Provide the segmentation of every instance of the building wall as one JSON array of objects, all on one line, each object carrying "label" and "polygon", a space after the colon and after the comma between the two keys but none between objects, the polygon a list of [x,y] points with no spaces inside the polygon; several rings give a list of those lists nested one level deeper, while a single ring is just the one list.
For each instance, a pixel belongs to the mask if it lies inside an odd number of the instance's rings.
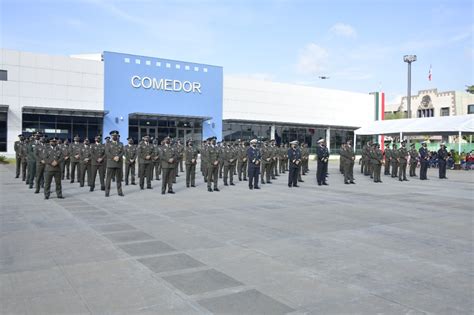
[{"label": "building wall", "polygon": [[8,118],[8,155],[14,154],[13,146],[22,127],[22,106],[29,106],[76,109],[103,110],[103,62],[96,61],[76,59],[65,56],[55,56],[4,49],[0,49],[0,69],[8,70],[8,81],[0,81],[0,104],[9,105]]},{"label": "building wall", "polygon": [[270,121],[317,125],[326,126],[330,125],[335,126],[360,127],[372,121],[374,116],[374,97],[368,94],[295,85],[265,81],[238,78],[230,76],[224,76],[224,100],[223,119],[232,119]]}]

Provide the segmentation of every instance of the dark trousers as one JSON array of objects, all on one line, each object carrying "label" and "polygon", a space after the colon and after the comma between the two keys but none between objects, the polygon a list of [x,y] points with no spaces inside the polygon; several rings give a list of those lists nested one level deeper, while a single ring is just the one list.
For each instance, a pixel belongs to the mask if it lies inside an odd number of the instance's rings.
[{"label": "dark trousers", "polygon": [[116,181],[117,190],[120,195],[122,192],[122,173],[121,168],[107,168],[106,181],[105,190],[106,194],[109,194],[110,192],[112,177],[115,177]]},{"label": "dark trousers", "polygon": [[208,168],[207,184],[208,188],[211,188],[211,185],[213,182],[214,188],[217,188],[218,184],[218,177],[219,169],[219,165],[209,165]]},{"label": "dark trousers", "polygon": [[398,177],[399,175],[399,180],[405,180],[407,179],[406,176],[407,161],[405,160],[401,160],[399,163],[399,172]]},{"label": "dark trousers", "polygon": [[145,178],[146,177],[147,184],[147,188],[150,188],[151,186],[151,178],[153,174],[153,169],[152,171],[153,165],[152,163],[140,163],[140,171],[139,178],[140,176],[139,182],[140,188],[144,190],[144,186]]},{"label": "dark trousers", "polygon": [[83,187],[84,185],[85,179],[86,174],[87,176],[87,182],[88,186],[91,186],[91,164],[89,163],[84,163],[84,162],[80,164],[80,186]]},{"label": "dark trousers", "polygon": [[[125,184],[128,185],[129,181],[129,177],[131,177],[131,183],[134,184],[135,184],[135,162],[133,163],[129,163],[127,160],[125,163]],[[159,178],[159,176],[156,177]]]},{"label": "dark trousers", "polygon": [[235,166],[234,164],[230,164],[228,165],[224,165],[224,178],[223,180],[226,185],[229,178],[230,183],[233,183],[233,179]]},{"label": "dark trousers", "polygon": [[179,166],[180,172],[184,172],[183,167],[183,160],[181,157],[179,160]]},{"label": "dark trousers", "polygon": [[16,157],[16,177],[19,177],[20,176],[21,168],[21,157],[17,156]]},{"label": "dark trousers", "polygon": [[373,164],[373,172],[374,182],[380,182],[381,180],[381,164]]},{"label": "dark trousers", "polygon": [[250,164],[249,162],[248,170],[248,174],[249,188],[259,187],[258,186],[259,176],[260,172],[260,168],[258,165]]},{"label": "dark trousers", "polygon": [[428,160],[421,160],[420,163],[420,179],[425,180],[423,179],[427,179],[427,178]]},{"label": "dark trousers", "polygon": [[224,164],[221,160],[221,162],[219,162],[218,168],[218,172],[219,178],[222,178],[223,176],[223,168]]},{"label": "dark trousers", "polygon": [[411,177],[415,177],[416,175],[416,173],[417,161],[413,162],[414,161],[410,162],[410,167],[409,172]]},{"label": "dark trousers", "polygon": [[175,169],[173,168],[162,168],[162,193],[166,192],[166,189],[168,189],[168,191],[173,191],[173,182],[175,177],[174,172]]},{"label": "dark trousers", "polygon": [[92,165],[91,168],[91,177],[90,184],[92,189],[95,188],[95,185],[97,173],[99,173],[99,178],[102,190],[105,190],[105,173],[106,169],[105,164],[101,164],[97,165]]},{"label": "dark trousers", "polygon": [[364,175],[368,176],[371,175],[371,163],[370,159],[366,158],[363,161],[363,165]]},{"label": "dark trousers", "polygon": [[[153,165],[154,166],[155,178],[156,180],[160,180],[161,167],[161,163],[158,162],[154,162]],[[153,177],[153,174],[152,175]]]},{"label": "dark trousers", "polygon": [[328,162],[323,162],[325,161],[318,160],[317,163],[317,183],[321,185],[322,184],[326,182],[327,171],[328,167]]},{"label": "dark trousers", "polygon": [[242,180],[242,176],[245,181],[247,177],[247,161],[245,161],[239,160],[237,165],[238,175],[239,180]]},{"label": "dark trousers", "polygon": [[347,162],[343,162],[343,166],[344,182],[353,181],[354,181],[353,172],[354,165],[354,161],[345,161]]},{"label": "dark trousers", "polygon": [[269,182],[270,182],[271,177],[271,162],[267,161],[263,163],[262,164],[261,181],[262,183]]},{"label": "dark trousers", "polygon": [[384,170],[384,175],[390,175],[390,161],[387,159],[385,159]]},{"label": "dark trousers", "polygon": [[195,178],[196,164],[186,164],[186,186],[193,185],[194,187],[195,183]]},{"label": "dark trousers", "polygon": [[39,193],[40,189],[40,187],[44,185],[45,179],[45,165],[40,163],[36,165],[35,185],[35,192]]},{"label": "dark trousers", "polygon": [[61,171],[59,170],[57,171],[49,171],[45,172],[45,182],[44,195],[49,198],[51,190],[51,186],[52,180],[54,177],[55,183],[56,193],[57,197],[61,197],[62,195],[61,175]]},{"label": "dark trousers", "polygon": [[64,159],[66,160],[62,160],[61,165],[60,163],[61,173],[62,179],[64,180],[66,175],[66,179],[70,179],[70,159]]},{"label": "dark trousers", "polygon": [[398,176],[397,173],[398,175],[398,161],[395,160],[394,162],[392,159],[391,166],[392,170],[391,177],[395,177],[394,178]]},{"label": "dark trousers", "polygon": [[438,162],[439,174],[439,179],[446,178],[446,171],[447,165],[446,160],[442,159],[439,159]]},{"label": "dark trousers", "polygon": [[29,161],[28,166],[28,180],[29,188],[33,188],[35,176],[36,174],[36,162],[34,161]]},{"label": "dark trousers", "polygon": [[280,175],[281,173],[285,173],[285,161],[284,159],[280,159],[279,162],[279,171]]},{"label": "dark trousers", "polygon": [[299,167],[295,164],[291,163],[289,169],[288,182],[288,186],[292,187],[297,186],[298,179]]},{"label": "dark trousers", "polygon": [[80,163],[75,161],[72,161],[70,162],[71,166],[71,182],[74,182],[76,178],[76,167],[77,169],[77,181],[81,180],[80,179]]},{"label": "dark trousers", "polygon": [[28,179],[26,177],[27,173],[27,168],[28,164],[26,158],[22,158],[21,162],[21,166],[22,180],[25,181]]}]

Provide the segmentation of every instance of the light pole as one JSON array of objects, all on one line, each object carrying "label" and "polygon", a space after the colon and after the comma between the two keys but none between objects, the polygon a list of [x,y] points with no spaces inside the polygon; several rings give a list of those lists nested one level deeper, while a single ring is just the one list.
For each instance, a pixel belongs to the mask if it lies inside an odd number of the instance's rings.
[{"label": "light pole", "polygon": [[407,118],[411,118],[411,63],[416,61],[417,59],[416,55],[405,55],[403,59],[405,61],[404,62],[408,63],[408,74],[407,101]]}]

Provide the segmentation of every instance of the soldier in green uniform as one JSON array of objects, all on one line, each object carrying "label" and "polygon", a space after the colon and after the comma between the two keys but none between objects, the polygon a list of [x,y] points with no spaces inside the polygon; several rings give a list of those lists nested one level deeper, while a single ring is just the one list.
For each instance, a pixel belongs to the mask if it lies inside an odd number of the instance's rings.
[{"label": "soldier in green uniform", "polygon": [[219,178],[222,178],[223,176],[223,169],[224,165],[223,160],[223,150],[226,144],[225,141],[221,141],[223,142],[217,143],[217,147],[219,150],[219,163],[218,168]]},{"label": "soldier in green uniform", "polygon": [[151,182],[151,177],[153,176],[152,172],[154,152],[155,150],[154,146],[150,142],[149,135],[145,135],[143,139],[144,141],[138,146],[137,153],[140,166],[140,175],[139,173],[140,180],[139,184],[142,191],[144,189],[145,177],[147,182],[147,189],[152,189]]},{"label": "soldier in green uniform", "polygon": [[[236,185],[233,182],[233,172],[237,159],[237,152],[232,146],[230,142],[227,142],[225,147],[223,147],[222,152],[222,159],[224,166],[224,186],[232,185]],[[229,182],[228,184],[228,180],[229,178]]]},{"label": "soldier in green uniform", "polygon": [[374,142],[373,144],[372,142],[371,148],[368,154],[370,160],[369,163],[370,178],[373,179],[374,177],[374,168],[377,162],[376,151],[378,145],[379,144]]},{"label": "soldier in green uniform", "polygon": [[271,140],[270,143],[270,148],[269,146],[271,157],[271,161],[270,171],[271,179],[274,180],[276,179],[276,176],[279,176],[277,170],[278,155],[277,148],[275,144],[275,140]]},{"label": "soldier in green uniform", "polygon": [[302,146],[301,151],[302,157],[301,170],[301,174],[304,175],[309,171],[309,156],[310,154],[309,149],[307,143],[303,143]]},{"label": "soldier in green uniform", "polygon": [[21,171],[22,162],[21,155],[21,147],[23,144],[25,139],[23,134],[19,134],[18,136],[19,140],[14,142],[14,148],[16,160],[16,177],[14,178],[19,178]]},{"label": "soldier in green uniform", "polygon": [[33,186],[36,173],[36,147],[40,145],[39,137],[39,133],[36,133],[33,137],[32,135],[32,140],[28,143],[27,148],[27,154],[28,176],[28,180],[29,188],[32,189],[34,185]]},{"label": "soldier in green uniform", "polygon": [[341,150],[340,153],[340,157],[343,169],[344,179],[344,183],[347,184],[355,184],[353,175],[353,171],[355,160],[355,154],[352,148],[351,144],[351,140],[348,140]]},{"label": "soldier in green uniform", "polygon": [[342,143],[340,147],[340,154],[339,165],[339,169],[340,173],[344,175],[344,162],[341,154],[346,148],[346,143]]},{"label": "soldier in green uniform", "polygon": [[161,149],[161,156],[160,154],[162,173],[162,186],[161,193],[164,194],[166,193],[166,189],[168,189],[168,193],[174,194],[173,187],[173,182],[174,176],[173,172],[176,162],[177,157],[173,149],[170,144],[171,140],[170,137],[165,137],[165,142]]},{"label": "soldier in green uniform", "polygon": [[172,172],[173,184],[177,183],[177,177],[179,177],[179,173],[178,175],[179,169],[179,155],[177,146],[177,142],[172,139],[172,143],[171,148],[174,152],[175,158],[175,163],[174,161]]},{"label": "soldier in green uniform", "polygon": [[410,157],[410,161],[409,176],[412,177],[416,177],[416,168],[418,164],[419,156],[418,152],[415,147],[415,143],[412,143],[410,144],[411,148],[409,152]]},{"label": "soldier in green uniform", "polygon": [[270,180],[271,164],[272,155],[271,154],[271,150],[268,145],[268,144],[267,140],[263,142],[263,146],[261,149],[261,184],[273,184]]},{"label": "soldier in green uniform", "polygon": [[160,161],[161,163],[160,156],[160,144],[158,141],[158,139],[154,139],[153,142],[154,152],[153,159],[152,178],[153,181],[153,169],[154,171],[156,180],[160,180],[161,166]]},{"label": "soldier in green uniform", "polygon": [[85,177],[87,174],[87,181],[89,188],[91,185],[91,162],[92,154],[91,149],[90,142],[88,138],[84,138],[83,144],[80,150],[80,187],[84,187]]},{"label": "soldier in green uniform", "polygon": [[370,157],[370,153],[372,145],[372,141],[368,141],[362,150],[362,166],[363,172],[365,176],[369,176],[371,175],[370,168],[371,161]]},{"label": "soldier in green uniform", "polygon": [[408,157],[408,152],[406,148],[406,140],[401,141],[401,146],[398,150],[397,156],[398,160],[399,170],[398,177],[399,175],[399,181],[408,181],[407,177],[406,176],[406,172]]},{"label": "soldier in green uniform", "polygon": [[392,144],[391,157],[391,168],[392,170],[391,177],[394,178],[398,177],[398,151],[396,143],[395,142]]},{"label": "soldier in green uniform", "polygon": [[[207,183],[208,191],[210,192],[215,191],[219,191],[218,186],[218,180],[219,162],[221,159],[220,154],[221,156],[221,151],[216,145],[216,137],[210,138],[211,143],[207,150],[208,172]],[[211,186],[213,184],[214,188],[212,190]]]},{"label": "soldier in green uniform", "polygon": [[95,187],[97,173],[99,173],[99,178],[102,191],[105,191],[105,183],[106,161],[105,148],[105,144],[102,144],[101,138],[100,134],[95,137],[95,143],[91,145],[91,169],[90,192],[94,191]]},{"label": "soldier in green uniform", "polygon": [[28,186],[29,184],[27,174],[28,161],[27,156],[27,147],[30,141],[26,136],[22,143],[21,141],[20,148],[20,154],[22,177],[22,181],[25,181]]},{"label": "soldier in green uniform", "polygon": [[35,186],[35,192],[36,194],[40,192],[40,188],[44,188],[45,177],[46,161],[45,156],[46,150],[48,146],[46,142],[46,138],[43,134],[40,138],[39,144],[35,147],[35,157],[36,163]]},{"label": "soldier in green uniform", "polygon": [[390,171],[391,155],[390,142],[386,142],[388,143],[385,143],[385,149],[383,153],[384,155],[384,175],[390,175]]},{"label": "soldier in green uniform", "polygon": [[114,130],[109,133],[112,137],[112,141],[105,145],[106,164],[107,170],[106,179],[105,196],[109,198],[111,185],[112,177],[115,176],[116,180],[117,191],[119,196],[124,196],[122,189],[122,181],[123,155],[123,144],[118,141],[119,131]]},{"label": "soldier in green uniform", "polygon": [[193,142],[192,140],[188,140],[186,148],[184,151],[184,158],[186,169],[186,187],[195,187],[195,177],[197,160],[198,152],[193,146]]},{"label": "soldier in green uniform", "polygon": [[[178,157],[177,163],[179,164],[179,172],[184,172],[183,166],[184,152],[184,147],[180,139],[177,140],[176,149]],[[178,172],[178,168],[177,166],[176,173],[179,178]]]},{"label": "soldier in green uniform", "polygon": [[372,155],[373,163],[373,168],[374,168],[373,172],[374,182],[377,183],[382,183],[381,178],[381,169],[383,161],[383,154],[381,150],[380,149],[380,144],[377,143],[374,150]]},{"label": "soldier in green uniform", "polygon": [[247,156],[247,146],[246,146],[244,141],[239,140],[238,155],[238,160],[237,164],[238,174],[239,181],[243,181],[241,180],[247,181],[247,167],[248,163]]},{"label": "soldier in green uniform", "polygon": [[57,146],[57,138],[50,138],[50,143],[49,147],[46,147],[44,151],[45,167],[45,186],[44,191],[45,199],[49,199],[50,197],[52,179],[54,178],[57,198],[64,199],[62,194],[61,175],[61,170],[60,165],[62,158],[62,152]]},{"label": "soldier in green uniform", "polygon": [[80,179],[80,151],[82,147],[82,144],[80,143],[80,139],[79,135],[74,137],[74,142],[71,144],[70,149],[71,179],[71,183],[74,183],[76,176],[76,167],[77,169],[77,181],[81,180]]},{"label": "soldier in green uniform", "polygon": [[69,180],[70,178],[70,146],[67,137],[61,145],[60,146],[58,142],[58,145],[63,155],[63,159],[61,163],[61,170],[62,180],[66,179]]},{"label": "soldier in green uniform", "polygon": [[204,179],[204,182],[207,182],[208,170],[207,150],[209,145],[209,141],[207,140],[202,142],[200,153],[201,167],[202,175]]},{"label": "soldier in green uniform", "polygon": [[134,139],[131,137],[127,138],[128,144],[124,146],[125,168],[125,185],[129,185],[129,177],[131,177],[131,183],[132,185],[136,185],[135,180],[135,170],[137,155],[137,147],[134,143]]}]

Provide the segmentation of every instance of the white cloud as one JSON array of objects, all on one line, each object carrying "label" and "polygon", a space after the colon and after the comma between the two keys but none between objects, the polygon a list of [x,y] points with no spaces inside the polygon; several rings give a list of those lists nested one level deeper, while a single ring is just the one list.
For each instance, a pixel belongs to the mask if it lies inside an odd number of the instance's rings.
[{"label": "white cloud", "polygon": [[329,55],[326,49],[313,43],[310,43],[300,52],[297,65],[297,69],[299,73],[306,74],[317,74],[326,69],[327,64]]},{"label": "white cloud", "polygon": [[265,81],[273,81],[275,80],[275,76],[271,74],[267,73],[238,73],[236,74],[231,74],[228,76],[239,78],[256,80]]},{"label": "white cloud", "polygon": [[333,34],[339,36],[351,38],[355,38],[357,35],[355,28],[348,24],[341,23],[337,23],[331,27],[329,31]]}]

